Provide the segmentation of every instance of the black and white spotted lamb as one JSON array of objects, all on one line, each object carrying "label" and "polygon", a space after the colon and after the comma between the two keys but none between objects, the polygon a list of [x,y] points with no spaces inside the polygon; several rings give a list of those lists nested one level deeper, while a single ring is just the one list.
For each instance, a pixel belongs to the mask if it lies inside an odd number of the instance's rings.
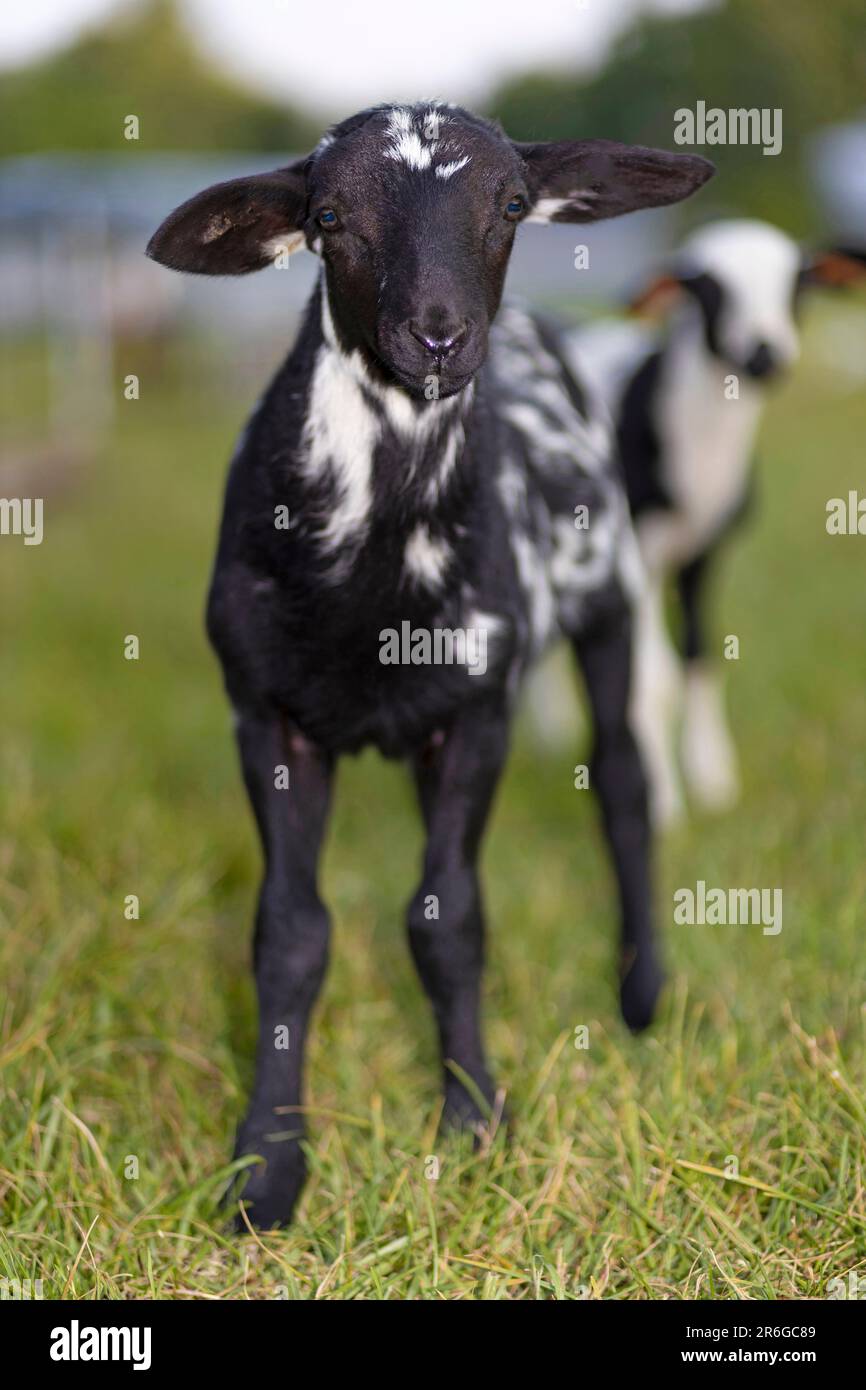
[{"label": "black and white spotted lamb", "polygon": [[[497,313],[516,225],[523,220],[585,222],[681,200],[705,183],[713,167],[698,157],[598,141],[517,144],[495,126],[457,107],[429,104],[371,108],[334,127],[310,156],[278,170],[208,188],[170,215],[150,242],[149,255],[175,270],[214,275],[250,272],[303,245],[321,258],[322,272],[295,345],[259,404],[232,460],[207,621],[234,708],[244,775],[266,858],[254,939],[260,1029],[255,1084],[236,1152],[261,1156],[244,1192],[257,1225],[288,1221],[304,1175],[299,1107],[305,1032],[328,960],[328,915],[317,890],[317,867],[337,757],[372,745],[412,768],[427,835],[422,878],[408,911],[410,946],[439,1025],[448,1119],[477,1128],[494,1098],[478,1021],[484,935],[477,853],[508,743],[509,722],[526,668],[553,637],[569,639],[584,673],[596,726],[591,778],[599,797],[618,879],[622,922],[622,1009],[634,1029],[649,1022],[661,980],[651,929],[648,823],[644,776],[627,720],[636,553],[608,427],[565,362],[556,332],[516,308]],[[290,1047],[274,1045],[287,1028]]]}]

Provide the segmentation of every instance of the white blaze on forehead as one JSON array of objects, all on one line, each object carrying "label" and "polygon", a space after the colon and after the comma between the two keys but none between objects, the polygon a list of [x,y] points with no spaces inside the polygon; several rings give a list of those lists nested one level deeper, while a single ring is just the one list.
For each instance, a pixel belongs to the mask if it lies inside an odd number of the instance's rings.
[{"label": "white blaze on forehead", "polygon": [[423,129],[426,139],[433,141],[438,140],[440,132],[440,126],[442,118],[441,112],[434,107],[430,107],[423,118]]},{"label": "white blaze on forehead", "polygon": [[424,170],[433,167],[434,156],[453,156],[448,162],[434,166],[437,177],[447,179],[468,163],[470,157],[465,155],[449,141],[443,142],[441,126],[451,119],[444,114],[439,104],[434,104],[423,110],[415,110],[404,107],[393,107],[389,113],[385,136],[386,141],[385,156],[414,170]]},{"label": "white blaze on forehead", "polygon": [[435,170],[436,177],[445,180],[451,177],[469,162],[471,156],[465,156],[460,159],[452,161],[446,164],[437,166]]},{"label": "white blaze on forehead", "polygon": [[427,144],[423,143],[422,134],[415,127],[411,111],[406,108],[393,108],[390,114],[385,136],[388,143],[385,153],[388,158],[403,162],[413,169],[425,169],[431,165],[437,142],[433,139]]}]

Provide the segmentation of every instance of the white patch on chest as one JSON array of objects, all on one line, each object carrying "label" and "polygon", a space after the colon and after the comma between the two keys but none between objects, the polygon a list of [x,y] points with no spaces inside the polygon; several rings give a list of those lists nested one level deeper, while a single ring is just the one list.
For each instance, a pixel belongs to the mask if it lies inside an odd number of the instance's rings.
[{"label": "white patch on chest", "polygon": [[[322,330],[325,341],[316,357],[302,438],[301,469],[310,480],[331,479],[336,497],[330,517],[317,533],[323,553],[337,553],[330,573],[333,579],[345,578],[368,534],[373,504],[373,475],[376,447],[385,442],[404,453],[402,478],[410,479],[438,429],[442,431],[435,465],[427,489],[427,499],[432,511],[457,462],[465,440],[463,419],[473,400],[473,382],[457,395],[427,404],[421,411],[402,390],[373,380],[358,350],[346,354],[339,345],[329,303],[327,285],[322,286]],[[447,542],[433,537],[426,526],[419,523],[408,539],[404,551],[407,577],[433,588],[440,586],[452,554]]]},{"label": "white patch on chest", "polygon": [[364,398],[363,393],[337,352],[325,345],[319,349],[314,370],[302,442],[302,468],[308,478],[317,480],[330,475],[334,484],[336,499],[331,515],[320,533],[322,547],[328,553],[350,543],[355,547],[363,542],[368,524],[372,499],[373,454],[380,435],[379,422]]}]

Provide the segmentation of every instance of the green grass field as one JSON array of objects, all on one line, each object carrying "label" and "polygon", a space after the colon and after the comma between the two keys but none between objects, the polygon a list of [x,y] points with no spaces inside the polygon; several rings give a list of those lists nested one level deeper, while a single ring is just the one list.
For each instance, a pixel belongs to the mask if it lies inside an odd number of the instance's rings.
[{"label": "green grass field", "polygon": [[[716,633],[740,636],[741,660],[726,665],[732,719],[742,756],[745,794],[736,812],[679,829],[660,848],[658,904],[670,975],[658,1025],[637,1041],[625,1033],[616,1010],[613,894],[592,802],[571,784],[581,747],[544,761],[520,738],[502,788],[484,858],[490,930],[486,1009],[489,1050],[515,1122],[484,1154],[437,1136],[438,1072],[431,1019],[410,963],[401,917],[416,877],[421,840],[403,771],[368,755],[343,767],[323,879],[335,920],[331,970],[315,1021],[308,1082],[311,1175],[293,1231],[240,1238],[229,1235],[218,1202],[251,1068],[255,1001],[247,962],[259,855],[240,782],[219,674],[203,637],[202,612],[226,462],[245,404],[196,383],[143,380],[142,400],[119,403],[117,430],[78,492],[47,504],[43,546],[0,540],[3,810],[0,849],[0,966],[6,997],[0,1015],[0,1278],[42,1280],[46,1298],[500,1299],[824,1297],[828,1280],[866,1267],[864,960],[866,773],[866,539],[825,535],[825,501],[863,484],[864,393],[843,395],[809,357],[771,405],[762,438],[760,509],[732,550],[716,595]],[[701,878],[720,886],[782,886],[785,928],[775,937],[753,927],[673,926],[672,892]],[[39,411],[29,356],[19,354],[6,402]],[[140,661],[123,659],[124,636],[140,637]],[[123,915],[128,894],[140,897],[140,920]],[[577,1026],[589,1025],[589,1049],[574,1048]]]}]

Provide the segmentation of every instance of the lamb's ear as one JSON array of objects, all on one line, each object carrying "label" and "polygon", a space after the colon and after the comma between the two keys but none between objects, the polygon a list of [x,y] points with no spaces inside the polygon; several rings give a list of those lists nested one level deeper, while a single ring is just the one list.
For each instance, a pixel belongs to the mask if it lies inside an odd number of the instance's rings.
[{"label": "lamb's ear", "polygon": [[834,288],[846,288],[859,282],[866,280],[866,250],[849,246],[841,246],[806,255],[799,276],[800,283],[806,285],[816,285]]},{"label": "lamb's ear", "polygon": [[538,144],[514,143],[523,161],[533,204],[528,220],[579,223],[604,219],[641,209],[675,203],[691,195],[715,173],[715,166],[705,158],[603,140],[549,142]]},{"label": "lamb's ear", "polygon": [[636,315],[646,315],[652,317],[662,317],[681,299],[684,292],[682,282],[675,274],[663,273],[656,275],[630,298],[628,304],[629,312]]},{"label": "lamb's ear", "polygon": [[172,212],[155,232],[145,250],[148,256],[171,269],[195,274],[238,275],[264,268],[282,251],[291,252],[302,246],[306,202],[305,159],[286,167],[217,184],[197,194]]}]

